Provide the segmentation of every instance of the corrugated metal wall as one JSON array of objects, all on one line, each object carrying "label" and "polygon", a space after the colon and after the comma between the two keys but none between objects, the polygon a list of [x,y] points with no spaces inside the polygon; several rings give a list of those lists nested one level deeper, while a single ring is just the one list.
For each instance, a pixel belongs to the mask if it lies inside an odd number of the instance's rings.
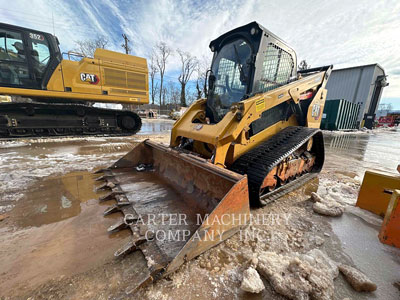
[{"label": "corrugated metal wall", "polygon": [[327,130],[339,130],[354,129],[358,128],[357,119],[358,113],[360,108],[359,104],[352,103],[343,99],[338,99],[336,100],[332,100],[325,103],[322,120],[320,128]]},{"label": "corrugated metal wall", "polygon": [[358,123],[362,121],[364,114],[368,109],[374,87],[373,85],[374,81],[374,74],[376,71],[376,65],[368,65],[364,66],[344,69],[333,70],[327,84],[328,93],[327,97],[327,101],[335,99],[344,99],[355,104],[360,104],[360,111],[357,118]]},{"label": "corrugated metal wall", "polygon": [[[367,65],[333,70],[327,84],[328,93],[327,96],[327,101],[338,99],[344,99],[352,103],[361,105],[357,119],[358,125],[362,124],[363,119],[365,118],[369,119],[374,116],[378,108],[379,102],[383,89],[381,88],[378,96],[377,106],[372,105],[372,99],[374,95],[375,88],[379,86],[377,79],[380,76],[385,75],[384,70],[377,64]],[[370,109],[373,113],[369,112]]]}]

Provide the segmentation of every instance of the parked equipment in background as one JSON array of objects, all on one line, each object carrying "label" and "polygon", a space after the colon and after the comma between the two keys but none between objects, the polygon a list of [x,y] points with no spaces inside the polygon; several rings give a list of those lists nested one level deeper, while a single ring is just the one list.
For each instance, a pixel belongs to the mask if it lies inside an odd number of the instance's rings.
[{"label": "parked equipment in background", "polygon": [[9,102],[0,101],[0,138],[36,136],[93,135],[99,134],[116,135],[129,135],[134,134],[141,129],[141,118],[135,113],[130,111],[99,108],[91,106],[96,102],[112,103],[141,104],[148,103],[148,72],[146,59],[102,49],[97,49],[94,54],[94,58],[80,57],[80,61],[76,61],[63,59],[57,38],[50,34],[30,29],[0,23],[0,95],[8,97],[13,101]]},{"label": "parked equipment in background", "polygon": [[[300,186],[318,174],[324,162],[324,146],[322,133],[319,129],[327,91],[325,87],[331,71],[331,66],[297,72],[296,54],[286,43],[257,23],[253,22],[228,32],[211,42],[210,48],[214,55],[208,77],[209,92],[206,99],[196,100],[173,126],[169,147],[149,141],[144,141],[106,170],[99,170],[102,187],[111,191],[100,199],[117,201],[105,213],[122,212],[126,218],[109,228],[110,232],[129,227],[134,235],[126,245],[116,252],[117,256],[134,251],[137,266],[144,269],[138,273],[137,281],[132,283],[133,289],[173,272],[184,262],[193,258],[236,233],[248,220],[250,204],[254,206],[263,206]],[[172,230],[174,238],[161,239],[160,232],[168,234]],[[173,225],[164,219],[162,214],[167,215],[169,220],[173,217]],[[184,216],[185,223],[176,221],[179,216]]]},{"label": "parked equipment in background", "polygon": [[392,115],[388,115],[390,116],[382,116],[378,119],[378,123],[377,126],[380,127],[392,127],[397,126],[400,122],[400,118]]},{"label": "parked equipment in background", "polygon": [[352,103],[343,99],[339,99],[335,100],[326,101],[323,113],[321,125],[321,129],[328,130],[339,130],[358,129],[357,117],[360,109],[360,105]]}]

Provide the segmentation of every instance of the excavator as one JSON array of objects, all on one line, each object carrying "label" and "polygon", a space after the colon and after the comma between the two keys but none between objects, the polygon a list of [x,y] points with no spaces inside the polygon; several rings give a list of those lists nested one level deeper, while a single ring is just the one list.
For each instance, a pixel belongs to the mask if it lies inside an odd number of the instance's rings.
[{"label": "excavator", "polygon": [[115,103],[136,105],[149,103],[148,84],[148,71],[146,59],[103,49],[96,49],[93,58],[74,53],[68,53],[68,59],[63,59],[63,53],[60,52],[58,39],[52,34],[6,24],[0,22],[0,138],[57,136],[106,135],[133,135],[141,129],[141,120],[137,113],[127,110],[119,110],[94,107],[94,103]]},{"label": "excavator", "polygon": [[333,66],[328,66],[298,71],[296,53],[282,40],[255,21],[246,25],[227,32],[210,43],[213,59],[208,75],[208,94],[206,98],[195,101],[173,126],[169,146],[148,140],[142,142],[108,168],[96,171],[97,189],[103,193],[99,200],[112,203],[103,214],[122,213],[123,218],[107,230],[111,233],[124,229],[131,229],[132,235],[126,243],[114,255],[135,255],[135,279],[131,291],[172,273],[183,264],[232,236],[249,224],[250,206],[261,207],[304,184],[319,173],[324,163],[324,146],[322,133],[319,128],[327,92],[325,87]]}]

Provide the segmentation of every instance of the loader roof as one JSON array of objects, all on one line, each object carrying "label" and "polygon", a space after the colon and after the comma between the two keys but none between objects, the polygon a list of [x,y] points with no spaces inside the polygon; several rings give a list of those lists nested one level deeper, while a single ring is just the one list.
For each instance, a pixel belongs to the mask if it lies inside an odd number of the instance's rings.
[{"label": "loader roof", "polygon": [[[246,36],[249,38],[251,37],[256,38],[260,38],[261,34],[263,33],[268,36],[270,36],[284,44],[293,50],[293,48],[289,46],[286,42],[270,31],[255,21],[247,24],[229,31],[217,38],[210,42],[209,46],[211,50],[217,50],[224,41],[233,37],[241,34]],[[253,35],[251,32],[253,27],[255,31]]]}]

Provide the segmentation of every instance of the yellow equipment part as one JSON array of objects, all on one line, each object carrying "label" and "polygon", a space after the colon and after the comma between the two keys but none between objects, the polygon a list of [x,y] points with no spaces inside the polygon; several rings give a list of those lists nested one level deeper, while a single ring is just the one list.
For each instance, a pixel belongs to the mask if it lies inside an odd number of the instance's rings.
[{"label": "yellow equipment part", "polygon": [[387,209],[389,203],[391,198],[391,191],[396,189],[400,189],[400,177],[390,173],[378,171],[366,171],[364,177],[359,193],[357,201],[356,206],[374,213],[383,217],[385,216]]},{"label": "yellow equipment part", "polygon": [[94,58],[83,58],[79,61],[64,60],[57,66],[48,83],[46,90],[29,89],[9,87],[0,87],[0,93],[2,94],[44,98],[58,98],[99,102],[139,104],[145,104],[149,102],[148,85],[148,71],[146,59],[103,49],[97,49],[94,54]]},{"label": "yellow equipment part", "polygon": [[394,190],[389,203],[381,229],[379,234],[379,238],[381,242],[395,247],[400,248],[400,190]]},{"label": "yellow equipment part", "polygon": [[[116,256],[135,251],[136,267],[144,270],[132,284],[133,289],[171,273],[187,260],[191,259],[236,233],[247,224],[250,204],[264,205],[301,185],[321,170],[324,159],[324,146],[322,133],[319,129],[326,95],[326,85],[332,66],[306,70],[298,74],[295,52],[277,37],[257,23],[252,23],[232,30],[210,43],[210,49],[215,52],[209,76],[209,92],[207,98],[196,100],[173,126],[169,147],[146,140],[108,168],[98,172],[102,174],[98,179],[104,183],[97,188],[109,190],[109,194],[100,198],[101,201],[115,201],[104,213],[122,212],[125,218],[109,228],[110,232],[130,227],[133,236],[123,247],[116,251]],[[188,233],[184,239],[176,238],[181,231]],[[184,223],[176,222],[178,215],[183,215]],[[163,224],[163,214],[169,215],[168,221]]]},{"label": "yellow equipment part", "polygon": [[[214,164],[223,167],[229,166],[239,157],[288,126],[297,126],[298,122],[294,114],[288,120],[279,122],[254,135],[249,138],[248,132],[252,123],[261,118],[263,113],[280,104],[290,101],[299,102],[300,94],[309,90],[313,90],[317,91],[312,102],[309,106],[307,113],[308,128],[319,128],[326,96],[326,90],[320,85],[325,86],[326,82],[325,77],[325,72],[320,72],[316,74],[306,77],[280,88],[275,89],[269,92],[252,97],[233,106],[221,121],[216,124],[207,124],[205,115],[206,105],[206,99],[202,99],[195,102],[174,125],[171,134],[170,147],[177,147],[183,138],[193,139],[197,144],[196,152],[199,152],[207,156],[201,148],[204,143],[215,152],[213,160]],[[318,106],[321,113],[315,118],[311,116],[314,105]],[[196,119],[200,120],[200,123],[192,123]],[[208,158],[211,158],[212,153],[208,153]],[[238,120],[238,115],[243,116]]]},{"label": "yellow equipment part", "polygon": [[[147,60],[143,58],[103,49],[96,49],[92,58],[83,55],[78,53],[68,52],[68,59],[65,59],[59,48],[58,38],[51,34],[8,24],[0,23],[0,32],[6,32],[11,44],[4,48],[0,46],[0,96],[11,97],[11,103],[0,102],[0,138],[8,138],[38,136],[124,135],[134,135],[141,129],[141,120],[138,114],[133,111],[135,105],[145,104],[149,102],[148,74]],[[92,104],[99,102],[108,103],[122,103],[132,105],[123,109],[116,109],[100,107]],[[79,61],[72,60],[71,56],[79,57]]]}]

